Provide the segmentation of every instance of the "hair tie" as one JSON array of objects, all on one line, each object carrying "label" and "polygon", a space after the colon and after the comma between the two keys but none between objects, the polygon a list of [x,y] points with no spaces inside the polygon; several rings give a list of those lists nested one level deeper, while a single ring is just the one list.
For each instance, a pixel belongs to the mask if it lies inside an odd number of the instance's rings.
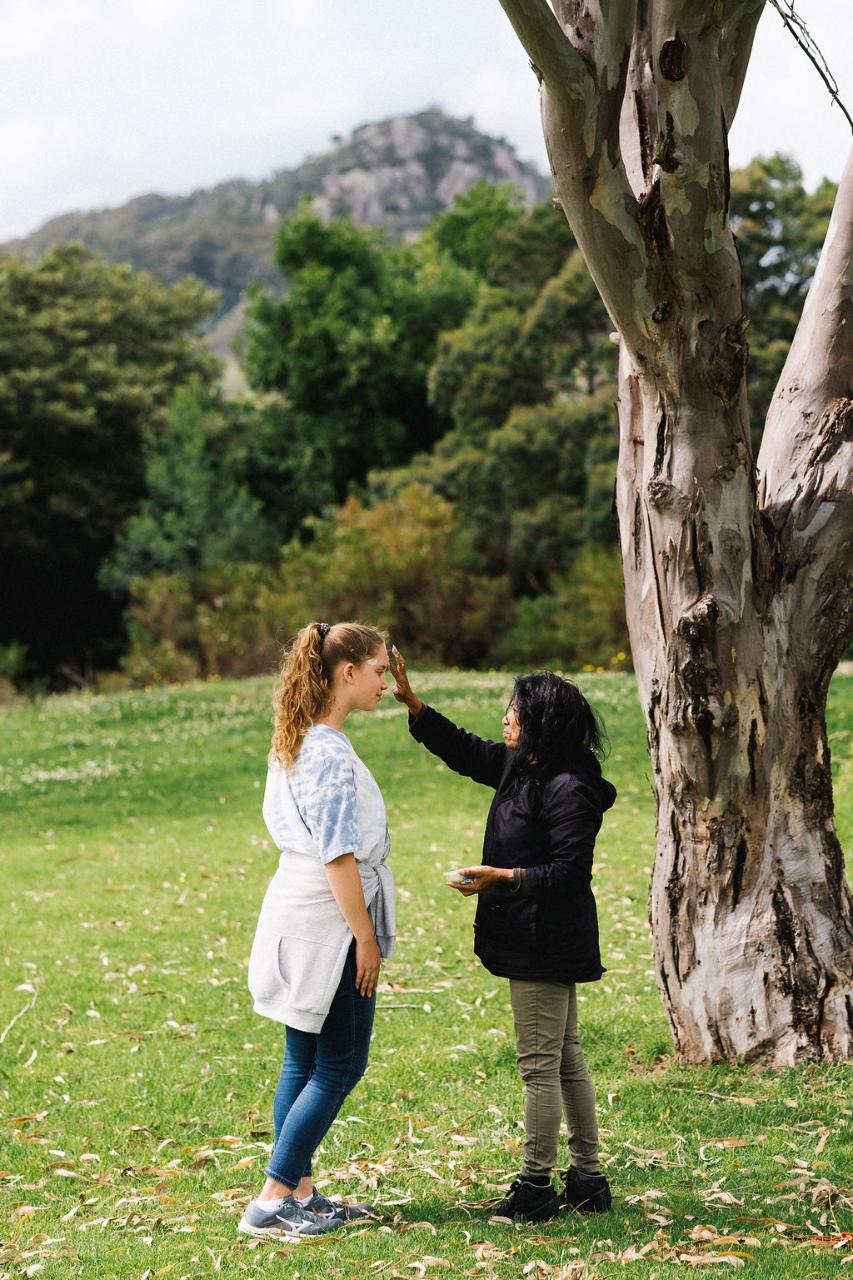
[{"label": "hair tie", "polygon": [[318,629],[320,644],[322,645],[324,641],[331,629],[330,624],[323,622],[318,624]]}]

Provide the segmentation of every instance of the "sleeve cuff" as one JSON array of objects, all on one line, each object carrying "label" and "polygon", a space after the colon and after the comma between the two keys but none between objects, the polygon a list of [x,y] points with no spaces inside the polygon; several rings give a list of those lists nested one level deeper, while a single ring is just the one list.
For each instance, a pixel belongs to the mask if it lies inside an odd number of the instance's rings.
[{"label": "sleeve cuff", "polygon": [[422,703],[419,711],[415,715],[409,710],[408,717],[408,727],[413,736],[418,737],[417,730],[423,725],[425,714],[429,709],[426,703]]},{"label": "sleeve cuff", "polygon": [[521,867],[517,867],[513,869],[513,878],[510,890],[511,893],[521,896],[525,894],[527,890],[525,869]]}]

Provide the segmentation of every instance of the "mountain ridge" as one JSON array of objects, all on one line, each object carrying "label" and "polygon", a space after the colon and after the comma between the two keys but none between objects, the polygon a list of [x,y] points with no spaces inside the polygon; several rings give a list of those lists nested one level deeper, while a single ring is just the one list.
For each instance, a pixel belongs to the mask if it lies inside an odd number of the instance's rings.
[{"label": "mountain ridge", "polygon": [[548,196],[552,185],[533,165],[520,160],[511,144],[477,130],[471,119],[458,119],[433,106],[421,112],[363,124],[323,153],[257,181],[235,178],[176,197],[147,192],[113,208],[70,212],[52,218],[32,234],[0,245],[0,252],[37,256],[56,242],[78,241],[114,262],[129,262],[170,282],[190,273],[221,293],[220,323],[239,304],[248,285],[257,280],[278,287],[281,282],[272,258],[275,230],[303,197],[311,194],[324,217],[348,214],[359,224],[378,227],[392,237],[416,235],[435,214],[480,180],[513,183],[528,204]]}]

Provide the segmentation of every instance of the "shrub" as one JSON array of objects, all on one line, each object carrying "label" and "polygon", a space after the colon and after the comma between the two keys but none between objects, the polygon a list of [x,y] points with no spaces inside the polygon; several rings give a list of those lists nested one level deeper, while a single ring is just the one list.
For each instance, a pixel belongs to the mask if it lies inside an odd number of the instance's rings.
[{"label": "shrub", "polygon": [[544,665],[560,669],[587,667],[625,669],[630,663],[622,570],[618,549],[587,545],[578,554],[568,574],[550,581],[548,594],[533,598],[521,598],[515,602],[510,625],[491,649],[489,656],[494,665],[522,666]]},{"label": "shrub", "polygon": [[127,676],[140,683],[215,675],[249,675],[273,669],[280,644],[312,618],[361,618],[384,628],[410,654],[447,663],[478,663],[491,645],[496,626],[508,609],[509,591],[506,579],[479,577],[462,569],[453,506],[421,485],[412,485],[370,509],[354,498],[328,516],[309,522],[310,541],[289,543],[277,568],[248,564],[226,566],[193,574],[159,574],[133,582],[128,621],[132,647],[123,664]]},{"label": "shrub", "polygon": [[[385,628],[396,642],[414,656],[429,656],[446,663],[477,662],[488,647],[496,623],[508,606],[508,584],[504,578],[486,578],[469,572],[463,567],[464,551],[453,506],[422,484],[410,484],[390,498],[369,508],[353,498],[327,519],[312,522],[313,541],[304,547],[294,543],[286,551],[282,576],[291,589],[285,603],[298,614],[301,622],[322,613],[326,618],[361,617]],[[296,607],[295,584],[304,584],[301,606]]]},{"label": "shrub", "polygon": [[274,670],[280,645],[311,619],[359,618],[381,627],[410,655],[446,664],[549,665],[562,669],[573,666],[623,666],[628,649],[620,562],[616,549],[587,546],[579,553],[568,575],[551,579],[549,594],[511,601],[508,578],[472,572],[454,506],[423,485],[413,483],[371,508],[356,499],[308,525],[309,541],[288,543],[279,566],[231,565],[189,574],[160,574],[134,581],[128,622],[132,643],[123,670],[135,682],[258,674]]}]

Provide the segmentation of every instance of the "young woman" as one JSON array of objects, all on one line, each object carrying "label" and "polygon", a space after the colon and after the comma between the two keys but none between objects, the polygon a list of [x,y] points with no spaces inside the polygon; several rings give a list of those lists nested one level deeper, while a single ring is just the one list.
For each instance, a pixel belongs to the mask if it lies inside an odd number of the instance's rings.
[{"label": "young woman", "polygon": [[392,953],[395,930],[394,887],[387,861],[389,846],[385,809],[379,787],[342,730],[350,711],[376,709],[387,686],[388,655],[380,632],[356,623],[312,623],[299,633],[285,659],[275,700],[275,726],[263,807],[264,819],[281,857],[261,909],[249,965],[249,984],[256,1012],[286,1025],[284,1062],[273,1102],[274,1145],[261,1194],[250,1202],[238,1227],[241,1232],[296,1240],[325,1233],[350,1219],[370,1216],[371,1205],[348,1205],[321,1195],[312,1184],[312,1157],[347,1096],[366,1070],[381,958]]},{"label": "young woman", "polygon": [[[484,740],[462,730],[421,701],[410,688],[402,655],[391,649],[396,698],[408,707],[410,734],[455,771],[495,790],[485,829],[483,865],[461,869],[455,888],[464,895],[478,894],[474,950],[489,972],[509,979],[519,1067],[526,1091],[524,1156],[521,1172],[493,1213],[520,1220],[542,1222],[566,1207],[596,1212],[611,1208],[610,1189],[600,1167],[594,1091],[578,1038],[576,984],[598,980],[604,971],[600,962],[596,908],[590,882],[594,844],[604,812],[615,802],[615,788],[600,775],[603,727],[576,686],[550,672],[517,677],[503,723],[503,744]],[[561,1110],[566,1116],[571,1162],[561,1194],[556,1195],[550,1179],[557,1157]]]}]

